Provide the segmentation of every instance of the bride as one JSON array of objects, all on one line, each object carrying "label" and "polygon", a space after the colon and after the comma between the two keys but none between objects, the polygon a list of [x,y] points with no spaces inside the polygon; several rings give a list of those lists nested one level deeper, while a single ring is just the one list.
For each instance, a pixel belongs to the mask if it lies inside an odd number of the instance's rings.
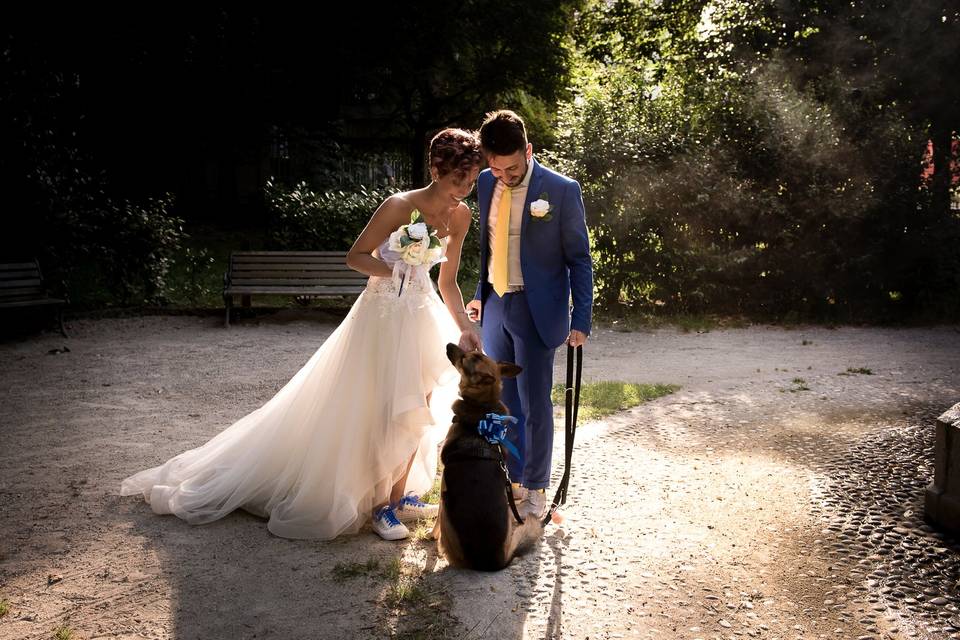
[{"label": "bride", "polygon": [[[275,535],[290,538],[331,539],[342,533],[358,531],[372,516],[373,530],[387,540],[403,539],[410,534],[403,521],[436,514],[436,507],[418,498],[433,485],[437,462],[437,446],[451,420],[450,406],[456,395],[457,374],[446,358],[445,345],[462,339],[479,348],[479,340],[466,313],[456,279],[464,237],[470,225],[471,212],[463,200],[472,191],[482,159],[477,135],[460,129],[444,129],[431,140],[429,154],[431,183],[425,188],[394,194],[380,205],[348,254],[347,265],[370,276],[366,287],[342,323],[274,397],[197,448],[182,453],[157,467],[140,472],[122,481],[121,495],[141,494],[157,514],[173,514],[193,524],[212,522],[239,508],[268,519],[267,528]],[[439,284],[442,301],[435,292],[427,270],[440,261]],[[412,243],[428,249],[423,255]]]}]

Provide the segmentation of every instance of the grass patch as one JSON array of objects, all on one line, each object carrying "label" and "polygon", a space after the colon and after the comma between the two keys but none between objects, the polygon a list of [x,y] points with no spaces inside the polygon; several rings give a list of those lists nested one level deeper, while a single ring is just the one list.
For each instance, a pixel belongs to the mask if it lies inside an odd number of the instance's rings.
[{"label": "grass patch", "polygon": [[805,391],[809,391],[810,389],[806,384],[805,379],[797,377],[792,380],[793,387],[789,388],[788,391],[792,393],[796,392]]},{"label": "grass patch", "polygon": [[389,608],[398,608],[404,606],[415,606],[424,603],[427,597],[427,593],[419,583],[419,579],[415,577],[405,576],[400,576],[390,588],[386,596],[386,603]]},{"label": "grass patch", "polygon": [[402,563],[400,557],[393,557],[384,569],[383,568],[382,576],[392,581],[398,581],[402,574]]},{"label": "grass patch", "polygon": [[54,633],[54,640],[71,640],[74,636],[74,631],[66,626],[60,626]]},{"label": "grass patch", "polygon": [[431,535],[434,527],[435,519],[433,518],[427,519],[419,520],[411,532],[411,539],[418,542],[427,541],[431,539]]},{"label": "grass patch", "polygon": [[427,493],[421,496],[421,500],[426,503],[434,504],[438,504],[440,499],[441,479],[443,468],[443,463],[438,461],[438,467],[433,486]]},{"label": "grass patch", "polygon": [[[670,384],[645,384],[616,381],[596,381],[582,384],[578,419],[592,420],[624,410],[677,391],[681,386]],[[565,386],[557,383],[553,389],[551,398],[554,404],[563,407],[565,402]]]},{"label": "grass patch", "polygon": [[380,568],[380,562],[376,559],[370,559],[365,562],[359,563],[343,563],[339,562],[333,567],[332,574],[336,579],[341,580],[363,576],[369,576],[379,572]]},{"label": "grass patch", "polygon": [[854,368],[848,367],[846,371],[837,375],[855,375],[859,374],[864,375],[874,375],[871,369],[863,367]]},{"label": "grass patch", "polygon": [[9,614],[11,606],[9,601],[5,599],[0,599],[0,618],[1,618]]}]

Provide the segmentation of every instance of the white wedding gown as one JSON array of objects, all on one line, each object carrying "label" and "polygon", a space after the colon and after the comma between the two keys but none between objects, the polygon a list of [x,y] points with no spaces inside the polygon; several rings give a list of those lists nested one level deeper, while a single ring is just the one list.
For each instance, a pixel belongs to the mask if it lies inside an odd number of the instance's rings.
[{"label": "white wedding gown", "polygon": [[450,423],[452,402],[456,398],[458,374],[446,358],[446,343],[458,341],[460,332],[432,285],[425,267],[414,268],[400,278],[406,267],[384,242],[378,250],[381,259],[394,266],[394,278],[372,277],[345,319],[293,378],[266,404],[242,418],[199,447],[182,453],[160,466],[137,473],[122,482],[121,495],[142,494],[156,514],[173,514],[193,524],[212,522],[239,508],[266,518],[269,530],[280,537],[328,539],[358,530],[369,520],[373,506],[387,501],[392,485],[401,477],[412,454],[416,454],[404,490],[422,494],[432,487],[437,469],[437,449]]}]

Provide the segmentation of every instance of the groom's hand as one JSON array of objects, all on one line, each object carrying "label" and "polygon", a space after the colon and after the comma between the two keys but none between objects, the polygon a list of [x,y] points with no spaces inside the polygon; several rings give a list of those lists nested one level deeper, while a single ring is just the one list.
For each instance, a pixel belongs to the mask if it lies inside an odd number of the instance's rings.
[{"label": "groom's hand", "polygon": [[478,351],[482,351],[482,342],[478,331],[472,326],[462,330],[458,346],[466,352]]},{"label": "groom's hand", "polygon": [[586,334],[578,330],[571,330],[566,343],[575,348],[581,346],[586,342],[587,338]]},{"label": "groom's hand", "polygon": [[482,308],[482,303],[478,300],[475,299],[468,302],[465,307],[469,319],[473,322],[479,322],[481,318]]}]

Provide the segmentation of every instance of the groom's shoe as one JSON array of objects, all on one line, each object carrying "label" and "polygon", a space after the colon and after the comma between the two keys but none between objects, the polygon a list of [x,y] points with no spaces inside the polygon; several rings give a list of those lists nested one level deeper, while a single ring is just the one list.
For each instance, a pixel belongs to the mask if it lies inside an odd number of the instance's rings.
[{"label": "groom's shoe", "polygon": [[398,519],[392,505],[386,505],[375,512],[372,523],[373,530],[385,540],[398,540],[407,538],[410,534],[409,529]]},{"label": "groom's shoe", "polygon": [[520,515],[526,519],[529,516],[538,520],[544,518],[547,510],[545,489],[526,489],[526,494],[522,503],[518,508]]},{"label": "groom's shoe", "polygon": [[399,500],[396,510],[396,514],[401,522],[408,522],[420,519],[435,517],[438,515],[439,505],[435,504],[426,503],[420,500],[419,496],[412,493],[408,493]]}]

